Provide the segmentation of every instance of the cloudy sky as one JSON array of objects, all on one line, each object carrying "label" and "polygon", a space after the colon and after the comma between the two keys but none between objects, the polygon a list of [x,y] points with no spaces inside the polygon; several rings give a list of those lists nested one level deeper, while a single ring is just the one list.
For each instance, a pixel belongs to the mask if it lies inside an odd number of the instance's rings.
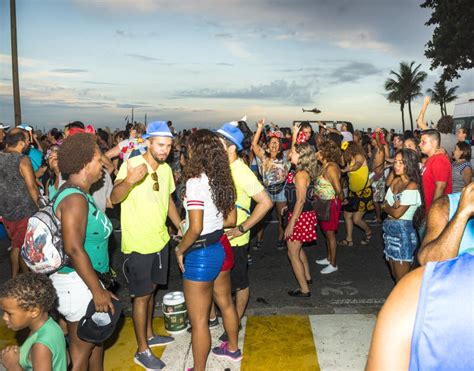
[{"label": "cloudy sky", "polygon": [[[17,22],[23,121],[45,128],[62,125],[75,119],[100,126],[123,127],[125,117],[131,115],[131,107],[135,107],[135,119],[143,121],[146,112],[148,119],[172,119],[178,129],[192,126],[211,127],[247,115],[250,123],[261,117],[285,127],[294,120],[316,118],[312,113],[302,113],[300,109],[317,107],[324,112],[316,117],[325,120],[348,120],[360,128],[380,126],[401,128],[399,105],[387,103],[382,86],[391,69],[397,69],[400,61],[416,61],[430,74],[423,89],[431,87],[441,71],[429,71],[429,61],[423,57],[424,44],[431,38],[432,29],[424,26],[430,13],[411,0],[246,0],[17,0]],[[9,0],[0,0],[0,121],[10,124],[13,120],[9,19]],[[472,69],[456,81],[461,98],[474,97],[474,77]],[[439,119],[439,107],[432,107],[426,117],[433,120]],[[414,117],[419,109],[421,100],[413,104]]]}]

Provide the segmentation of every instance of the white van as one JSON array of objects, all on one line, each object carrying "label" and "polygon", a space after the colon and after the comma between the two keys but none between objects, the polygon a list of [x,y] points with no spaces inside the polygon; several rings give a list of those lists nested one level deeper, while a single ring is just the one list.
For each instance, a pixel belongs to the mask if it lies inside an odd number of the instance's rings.
[{"label": "white van", "polygon": [[[467,132],[467,137],[471,142],[471,164],[474,169],[474,99],[469,99],[469,100],[461,102],[460,101],[455,103],[453,113],[453,119],[454,123],[453,127],[454,133],[460,128],[465,128]],[[473,175],[474,178],[474,172]]]},{"label": "white van", "polygon": [[455,103],[453,112],[454,130],[454,134],[460,128],[465,128],[468,134],[468,138],[473,141],[474,137],[474,99],[470,99],[466,101],[459,101]]}]

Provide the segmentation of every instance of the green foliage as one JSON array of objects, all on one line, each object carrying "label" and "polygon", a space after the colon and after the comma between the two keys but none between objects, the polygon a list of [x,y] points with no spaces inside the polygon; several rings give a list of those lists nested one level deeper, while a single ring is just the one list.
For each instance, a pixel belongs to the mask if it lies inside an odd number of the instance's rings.
[{"label": "green foliage", "polygon": [[431,70],[441,67],[444,69],[442,77],[445,80],[450,81],[460,76],[458,72],[460,70],[469,69],[474,67],[474,9],[473,0],[427,0],[419,6],[426,8],[432,8],[432,13],[430,19],[424,24],[428,26],[435,26],[432,38],[426,45],[425,56],[431,60]]},{"label": "green foliage", "polygon": [[404,124],[403,110],[406,103],[408,104],[410,118],[411,128],[413,131],[413,121],[411,109],[411,103],[416,97],[421,96],[422,86],[423,81],[427,78],[427,73],[420,70],[421,64],[419,64],[414,68],[415,63],[413,60],[411,63],[405,62],[400,63],[398,72],[390,71],[391,78],[387,79],[385,83],[385,89],[388,93],[387,98],[390,102],[398,102],[400,105],[402,113],[402,123]]},{"label": "green foliage", "polygon": [[441,116],[447,115],[446,104],[453,101],[458,98],[455,93],[459,86],[455,86],[448,89],[446,86],[445,81],[442,79],[434,84],[433,89],[427,89],[427,93],[431,95],[431,100],[432,102],[440,105],[441,111]]}]

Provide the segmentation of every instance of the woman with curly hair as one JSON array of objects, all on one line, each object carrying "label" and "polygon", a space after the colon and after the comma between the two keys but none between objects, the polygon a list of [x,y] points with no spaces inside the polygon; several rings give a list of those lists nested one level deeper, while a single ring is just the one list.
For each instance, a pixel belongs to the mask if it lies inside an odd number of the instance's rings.
[{"label": "woman with curly hair", "polygon": [[351,247],[354,245],[353,238],[353,232],[354,224],[361,228],[365,233],[365,238],[362,239],[361,244],[365,245],[370,242],[372,235],[371,229],[363,219],[365,213],[374,209],[372,197],[372,189],[369,180],[369,171],[364,148],[351,142],[344,153],[344,159],[347,165],[341,171],[348,174],[348,183],[349,193],[347,198],[342,202],[344,213],[344,218],[346,226],[346,238],[338,242],[338,244]]},{"label": "woman with curly hair", "polygon": [[112,302],[113,294],[105,289],[99,280],[98,274],[105,274],[109,272],[108,240],[112,230],[111,222],[105,214],[96,205],[95,201],[89,193],[92,185],[102,177],[102,167],[101,154],[94,135],[86,133],[78,133],[65,139],[58,152],[58,163],[59,169],[66,182],[57,192],[53,206],[53,210],[61,223],[61,232],[65,253],[71,258],[69,264],[50,276],[58,295],[58,311],[66,319],[70,343],[70,353],[73,370],[83,370],[88,369],[103,370],[103,344],[94,344],[81,340],[76,333],[80,320],[85,314],[90,301],[93,300],[97,312],[114,312],[114,306]]},{"label": "woman with curly hair", "polygon": [[[281,132],[269,132],[268,148],[265,150],[258,144],[262,133],[265,121],[261,120],[257,122],[257,130],[253,138],[252,145],[252,149],[256,157],[260,172],[262,176],[263,183],[272,201],[276,207],[278,223],[278,240],[277,249],[284,249],[283,229],[281,221],[281,212],[286,204],[285,192],[284,190],[288,173],[290,167],[290,163],[286,156],[286,152],[283,152],[280,138]],[[262,226],[258,232],[256,250],[262,246],[263,242],[264,227]]]},{"label": "woman with curly hair", "polygon": [[383,205],[383,209],[388,215],[383,224],[384,254],[389,263],[391,272],[396,282],[409,272],[418,240],[416,231],[413,226],[413,218],[418,207],[422,205],[421,186],[421,177],[418,164],[420,159],[415,151],[408,149],[401,149],[396,152],[394,159],[393,169],[395,177],[388,190]]},{"label": "woman with curly hair", "polygon": [[186,212],[185,232],[175,251],[178,264],[183,274],[183,287],[192,329],[192,345],[195,371],[204,371],[211,344],[208,322],[213,294],[214,281],[220,273],[224,260],[225,253],[221,241],[224,226],[234,225],[236,217],[235,208],[236,193],[232,179],[227,154],[217,135],[206,129],[196,131],[190,136],[188,142],[188,159],[183,172],[183,181],[185,185],[185,197],[183,202]]},{"label": "woman with curly hair", "polygon": [[335,235],[339,226],[339,218],[341,210],[341,202],[344,197],[341,184],[341,174],[339,164],[342,155],[339,145],[330,140],[324,142],[319,146],[319,150],[316,156],[318,160],[322,165],[315,183],[315,192],[321,200],[330,200],[330,216],[328,221],[320,220],[320,227],[326,239],[327,251],[327,258],[316,260],[316,264],[325,265],[327,266],[321,270],[321,274],[328,274],[338,270],[336,262],[336,252],[337,244]]},{"label": "woman with curly hair", "polygon": [[67,371],[66,345],[63,333],[59,325],[47,314],[55,305],[57,298],[56,292],[50,279],[43,274],[29,273],[19,275],[3,284],[0,288],[0,308],[3,312],[3,318],[10,329],[14,331],[19,331],[26,328],[30,329],[30,335],[21,346],[10,346],[0,351],[0,364],[4,365],[7,370],[42,370]]},{"label": "woman with curly hair", "polygon": [[284,234],[287,242],[288,254],[294,273],[300,288],[288,292],[289,295],[295,297],[310,297],[311,295],[308,285],[312,282],[307,257],[305,252],[302,248],[303,242],[311,242],[316,240],[316,228],[317,220],[315,212],[312,207],[311,200],[312,184],[317,176],[317,162],[314,151],[308,143],[300,143],[293,146],[291,152],[291,163],[296,167],[295,171],[289,173],[285,190],[288,212],[288,223]]}]

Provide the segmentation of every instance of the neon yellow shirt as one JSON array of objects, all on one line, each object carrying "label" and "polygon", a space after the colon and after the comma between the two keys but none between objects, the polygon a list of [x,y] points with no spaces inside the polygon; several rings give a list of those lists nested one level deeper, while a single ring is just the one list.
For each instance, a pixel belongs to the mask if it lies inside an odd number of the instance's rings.
[{"label": "neon yellow shirt", "polygon": [[117,176],[116,181],[125,179],[127,175],[127,163],[134,167],[144,163],[148,169],[148,173],[142,181],[135,184],[121,204],[122,253],[127,254],[134,252],[142,254],[148,254],[158,252],[163,249],[170,239],[166,225],[170,195],[175,189],[175,185],[170,166],[166,163],[160,164],[156,171],[158,177],[159,191],[153,190],[154,181],[152,180],[151,175],[154,171],[146,161],[143,156],[135,156],[122,164]]},{"label": "neon yellow shirt", "polygon": [[[238,159],[230,164],[230,167],[232,176],[236,190],[237,197],[236,201],[237,209],[237,225],[243,223],[249,216],[251,201],[252,197],[264,190],[264,188],[255,175],[251,170],[242,160]],[[246,233],[239,237],[230,240],[230,244],[233,246],[244,246],[249,243],[250,237],[250,231],[247,231]]]}]

